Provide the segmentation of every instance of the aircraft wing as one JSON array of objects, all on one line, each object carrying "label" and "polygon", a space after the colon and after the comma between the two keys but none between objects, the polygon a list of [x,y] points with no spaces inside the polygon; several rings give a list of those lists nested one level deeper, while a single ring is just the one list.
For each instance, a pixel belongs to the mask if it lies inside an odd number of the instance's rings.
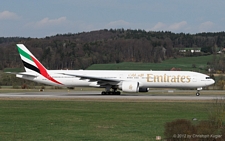
[{"label": "aircraft wing", "polygon": [[107,84],[114,85],[118,84],[121,80],[120,80],[116,78],[115,79],[109,78],[99,77],[91,76],[83,75],[75,74],[63,73],[59,73],[61,74],[70,76],[74,76],[80,78],[80,80],[84,80],[88,79],[90,83],[91,82],[95,82],[97,81],[99,85],[105,85]]}]

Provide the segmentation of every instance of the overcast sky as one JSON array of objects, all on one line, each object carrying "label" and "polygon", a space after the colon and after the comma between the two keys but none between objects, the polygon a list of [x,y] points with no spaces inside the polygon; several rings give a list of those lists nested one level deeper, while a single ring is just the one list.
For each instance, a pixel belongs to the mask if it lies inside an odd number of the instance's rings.
[{"label": "overcast sky", "polygon": [[181,32],[195,34],[193,33],[208,32],[219,32],[225,30],[225,0],[1,0],[0,9],[0,37],[13,37],[17,36],[22,37],[36,37],[40,38],[59,34],[85,32],[102,29],[116,29],[120,28],[129,29],[143,29],[147,31],[171,31],[177,33]]}]

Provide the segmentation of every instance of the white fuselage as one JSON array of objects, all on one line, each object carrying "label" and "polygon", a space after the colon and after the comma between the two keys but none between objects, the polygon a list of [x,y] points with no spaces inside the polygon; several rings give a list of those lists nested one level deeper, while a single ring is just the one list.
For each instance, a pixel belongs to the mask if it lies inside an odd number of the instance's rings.
[{"label": "white fuselage", "polygon": [[[195,72],[187,71],[117,71],[97,70],[48,70],[49,75],[56,80],[61,83],[62,83],[62,85],[51,81],[48,79],[37,73],[35,77],[27,75],[23,75],[17,74],[17,77],[33,81],[50,85],[69,87],[76,87],[80,86],[85,87],[102,87],[96,82],[98,81],[91,81],[88,79],[80,79],[80,77],[65,75],[63,73],[69,74],[73,74],[85,76],[92,76],[105,79],[115,80],[119,80],[120,82],[115,82],[115,85],[120,85],[121,82],[125,81],[133,82],[137,82],[139,83],[139,87],[146,88],[195,88],[208,86],[214,84],[214,80],[210,78],[207,75]],[[24,72],[24,74],[25,74],[29,72]]]}]

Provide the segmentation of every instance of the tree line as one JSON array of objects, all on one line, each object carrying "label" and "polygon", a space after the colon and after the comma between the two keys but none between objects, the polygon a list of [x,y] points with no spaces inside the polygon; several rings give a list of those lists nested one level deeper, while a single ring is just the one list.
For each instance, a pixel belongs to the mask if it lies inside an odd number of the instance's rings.
[{"label": "tree line", "polygon": [[[6,37],[0,37],[0,70],[7,68],[21,68],[23,66],[16,48],[16,43],[23,43],[48,69],[84,69],[93,64],[100,63],[138,62],[151,62],[158,63],[169,58],[174,58],[182,56],[184,54],[179,53],[179,49],[190,48],[202,48],[202,52],[197,55],[212,54],[216,52],[216,49],[225,48],[225,32],[191,34],[166,32],[158,32],[148,31],[137,29],[139,30],[109,29],[102,30],[87,32],[72,34],[74,33],[58,34],[54,36],[50,36],[43,38]],[[215,59],[216,64],[224,64],[225,59],[222,56],[222,59]]]}]

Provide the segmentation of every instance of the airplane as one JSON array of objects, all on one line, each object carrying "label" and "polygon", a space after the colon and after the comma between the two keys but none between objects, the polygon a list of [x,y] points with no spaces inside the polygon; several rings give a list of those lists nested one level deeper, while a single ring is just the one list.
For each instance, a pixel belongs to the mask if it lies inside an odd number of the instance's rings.
[{"label": "airplane", "polygon": [[26,72],[20,72],[16,73],[16,77],[32,81],[49,85],[64,87],[90,87],[105,88],[105,91],[100,92],[103,95],[120,95],[121,93],[120,91],[133,93],[140,92],[148,92],[150,88],[197,88],[196,96],[200,96],[200,90],[204,87],[211,85],[215,83],[215,81],[207,75],[201,73],[189,71],[153,71],[119,70],[47,70],[29,50],[22,44],[17,44],[17,48],[24,66]]}]

